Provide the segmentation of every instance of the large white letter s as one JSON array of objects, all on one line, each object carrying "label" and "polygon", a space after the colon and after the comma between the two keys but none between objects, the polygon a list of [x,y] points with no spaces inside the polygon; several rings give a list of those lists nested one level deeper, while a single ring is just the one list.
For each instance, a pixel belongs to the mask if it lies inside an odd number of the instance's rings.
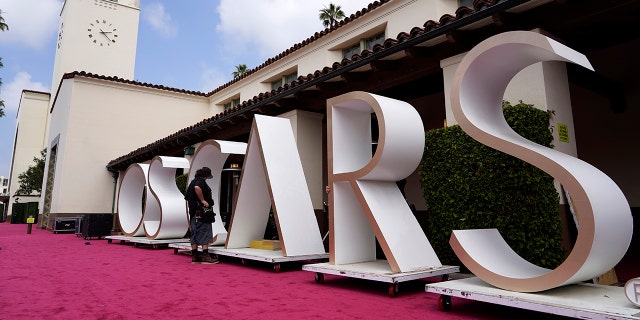
[{"label": "large white letter s", "polygon": [[543,35],[532,32],[517,31],[504,33],[485,40],[468,53],[459,66],[454,77],[451,97],[454,116],[464,131],[481,143],[519,158],[547,172],[561,183],[570,193],[580,225],[575,247],[565,261],[554,270],[545,269],[528,262],[514,252],[495,229],[481,230],[457,230],[452,233],[450,243],[457,256],[471,271],[486,282],[504,289],[525,292],[541,291],[594,278],[615,266],[624,255],[630,243],[633,230],[632,218],[628,202],[619,187],[604,173],[582,160],[532,142],[520,136],[509,127],[502,114],[501,102],[508,83],[519,71],[534,63],[553,60],[571,62],[593,70],[585,56]]}]

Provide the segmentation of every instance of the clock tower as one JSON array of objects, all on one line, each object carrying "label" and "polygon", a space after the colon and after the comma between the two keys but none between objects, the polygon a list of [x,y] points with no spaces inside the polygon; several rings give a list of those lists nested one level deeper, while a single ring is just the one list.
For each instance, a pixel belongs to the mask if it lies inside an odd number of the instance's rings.
[{"label": "clock tower", "polygon": [[[68,200],[64,197],[78,193],[73,188],[77,181],[77,173],[73,169],[89,172],[104,172],[91,166],[103,167],[108,158],[96,160],[95,155],[100,152],[89,152],[85,141],[96,142],[110,128],[103,128],[97,133],[89,128],[77,129],[88,121],[85,114],[95,114],[102,109],[92,100],[83,100],[82,90],[71,99],[72,91],[60,86],[64,74],[76,71],[83,71],[98,75],[111,76],[132,80],[134,75],[140,6],[140,0],[65,0],[61,9],[51,87],[51,93],[44,132],[44,139],[47,150],[45,177],[40,205],[42,216],[42,227],[49,227],[49,214],[67,214],[73,212],[78,199]],[[86,161],[87,152],[93,155],[93,161]],[[64,172],[62,163],[72,169]],[[74,163],[73,159],[79,159],[80,163]],[[76,82],[70,81],[70,88]],[[58,93],[63,97],[59,100]],[[83,108],[76,107],[79,103]]]},{"label": "clock tower", "polygon": [[76,71],[84,71],[99,75],[112,76],[133,80],[134,74],[139,16],[139,0],[65,0],[60,14],[60,18],[51,88],[52,97],[56,93],[62,76],[66,73]]}]

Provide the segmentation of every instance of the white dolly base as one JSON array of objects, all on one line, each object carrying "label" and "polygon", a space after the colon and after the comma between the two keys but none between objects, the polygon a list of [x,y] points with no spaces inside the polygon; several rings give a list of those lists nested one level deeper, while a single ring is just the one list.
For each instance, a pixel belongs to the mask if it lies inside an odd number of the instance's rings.
[{"label": "white dolly base", "polygon": [[180,239],[160,239],[156,240],[152,239],[149,239],[145,237],[136,237],[117,235],[110,236],[106,236],[105,239],[107,239],[109,244],[115,240],[119,241],[121,244],[127,242],[133,243],[136,248],[139,244],[152,245],[153,249],[157,249],[161,246],[168,245],[172,243],[190,241],[187,239],[182,238]]},{"label": "white dolly base", "polygon": [[303,270],[315,272],[315,279],[317,283],[324,283],[324,274],[329,274],[382,282],[389,283],[389,297],[395,297],[398,292],[398,283],[408,281],[437,276],[441,276],[446,280],[449,274],[459,272],[459,267],[455,266],[444,266],[436,268],[430,268],[408,272],[394,273],[386,260],[377,260],[375,261],[348,264],[334,265],[327,263],[309,264],[302,267]]},{"label": "white dolly base", "polygon": [[[265,262],[274,264],[274,270],[279,273],[281,265],[281,263],[296,261],[317,260],[328,259],[328,254],[303,255],[301,256],[283,256],[282,250],[267,250],[250,248],[226,249],[221,246],[211,246],[208,248],[208,252],[219,256],[228,256],[242,259],[243,265],[246,265],[246,260],[251,260]],[[169,244],[169,247],[174,248],[174,254],[178,254],[180,251],[189,252],[191,251],[191,246],[189,242],[184,243],[175,243]],[[201,252],[200,245],[197,249]]]},{"label": "white dolly base", "polygon": [[[173,249],[173,254],[177,254],[181,252],[191,254],[191,246],[190,242],[173,242],[175,243],[170,243],[168,246]],[[210,245],[208,249],[210,253],[212,248],[224,248],[221,246],[212,246]],[[197,248],[200,253],[202,250],[200,244]],[[186,239],[181,239],[184,240]]]},{"label": "white dolly base", "polygon": [[296,256],[284,256],[282,250],[268,250],[249,248],[226,249],[221,247],[210,247],[208,252],[221,256],[227,256],[241,258],[244,265],[246,265],[247,260],[252,260],[272,263],[276,272],[280,272],[281,263],[287,262],[315,260],[328,259],[328,253]]},{"label": "white dolly base", "polygon": [[426,292],[441,294],[439,301],[440,310],[446,311],[451,308],[451,296],[491,303],[552,314],[583,319],[640,319],[640,308],[635,307],[626,297],[622,287],[609,286],[583,283],[561,287],[540,293],[525,293],[508,291],[494,287],[476,277],[464,279],[448,281],[426,285]]}]

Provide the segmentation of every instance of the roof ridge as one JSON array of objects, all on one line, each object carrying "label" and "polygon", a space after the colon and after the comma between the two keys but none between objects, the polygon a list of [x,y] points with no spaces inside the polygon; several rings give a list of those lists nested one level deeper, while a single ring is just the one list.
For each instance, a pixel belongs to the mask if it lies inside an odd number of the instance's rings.
[{"label": "roof ridge", "polygon": [[89,77],[91,78],[111,81],[135,85],[157,89],[182,93],[201,96],[207,96],[206,94],[200,91],[189,90],[185,89],[180,89],[163,85],[158,84],[154,84],[127,79],[116,76],[110,76],[97,74],[85,71],[72,71],[63,75],[62,79],[68,79],[77,76]]},{"label": "roof ridge", "polygon": [[[456,10],[455,15],[449,14],[444,14],[436,21],[430,19],[425,22],[422,27],[414,27],[408,32],[400,32],[395,38],[388,38],[381,44],[374,46],[371,50],[367,49],[358,54],[354,54],[350,59],[345,58],[338,62],[334,62],[331,66],[326,66],[304,76],[300,76],[291,82],[271,91],[260,93],[242,102],[238,105],[206,118],[186,127],[117,158],[111,161],[107,164],[107,168],[124,159],[138,156],[148,150],[151,150],[158,145],[174,139],[179,140],[185,133],[202,126],[209,125],[213,122],[226,117],[231,117],[236,113],[242,113],[254,105],[259,103],[264,100],[288,90],[294,87],[313,81],[326,75],[349,66],[371,56],[382,52],[393,47],[400,45],[408,41],[432,32],[444,26],[453,24],[469,15],[483,11],[499,3],[511,1],[509,0],[474,0],[474,8],[464,7],[460,7]],[[394,0],[381,0],[386,3]],[[211,92],[206,95],[208,96],[216,92]],[[227,86],[234,82],[229,82]]]}]

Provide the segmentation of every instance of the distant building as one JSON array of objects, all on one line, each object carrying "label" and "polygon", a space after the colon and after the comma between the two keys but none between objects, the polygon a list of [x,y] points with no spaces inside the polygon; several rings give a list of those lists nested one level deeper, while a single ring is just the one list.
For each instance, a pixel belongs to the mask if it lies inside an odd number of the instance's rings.
[{"label": "distant building", "polygon": [[7,202],[9,198],[9,179],[3,176],[0,176],[0,222],[5,221],[6,217],[6,213],[5,210],[7,207]]},{"label": "distant building", "polygon": [[0,176],[0,196],[8,196],[9,192],[8,194],[9,186],[8,188],[9,179],[3,176]]}]

